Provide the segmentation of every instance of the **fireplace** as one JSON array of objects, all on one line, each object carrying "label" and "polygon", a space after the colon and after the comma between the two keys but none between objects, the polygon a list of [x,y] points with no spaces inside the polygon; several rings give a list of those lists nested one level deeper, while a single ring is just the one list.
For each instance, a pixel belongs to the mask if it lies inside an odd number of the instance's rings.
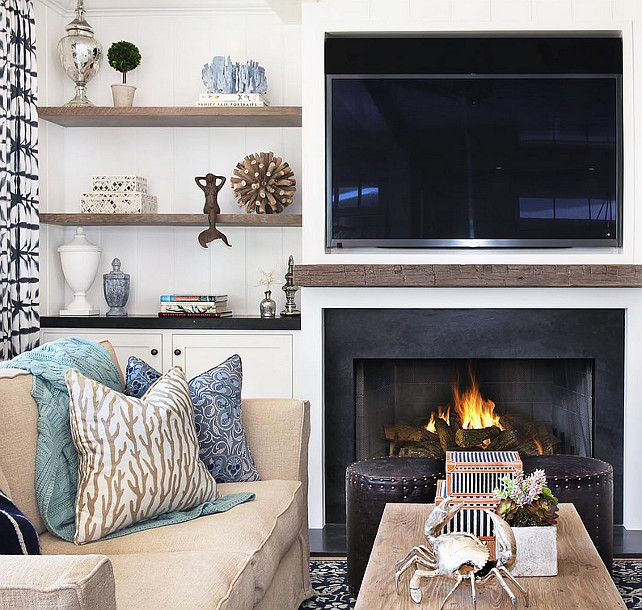
[{"label": "fireplace", "polygon": [[516,450],[522,455],[531,455],[560,453],[593,457],[593,359],[555,359],[360,359],[355,361],[355,451],[357,460],[386,455],[411,455],[445,459],[446,450],[479,449],[499,451]]},{"label": "fireplace", "polygon": [[[327,524],[345,522],[344,476],[346,466],[356,460],[399,451],[398,443],[385,438],[385,426],[403,425],[420,430],[432,413],[452,403],[453,381],[459,377],[458,389],[462,392],[469,386],[468,371],[473,371],[482,399],[494,402],[505,421],[517,421],[540,430],[544,453],[556,452],[597,457],[613,464],[615,522],[622,522],[624,374],[624,309],[324,309],[325,415],[325,504]],[[522,448],[526,453],[539,452],[534,442],[529,450]],[[418,452],[418,445],[409,444],[405,447]]]}]

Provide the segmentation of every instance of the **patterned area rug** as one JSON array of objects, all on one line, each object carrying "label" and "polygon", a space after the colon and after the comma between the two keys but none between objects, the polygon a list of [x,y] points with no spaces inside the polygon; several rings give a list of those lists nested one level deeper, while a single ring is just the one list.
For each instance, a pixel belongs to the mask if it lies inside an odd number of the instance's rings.
[{"label": "patterned area rug", "polygon": [[[350,610],[354,608],[355,600],[350,597],[347,586],[346,560],[311,560],[310,565],[312,585],[318,595],[302,604],[299,610]],[[642,560],[614,560],[613,579],[629,610],[642,610]]]}]

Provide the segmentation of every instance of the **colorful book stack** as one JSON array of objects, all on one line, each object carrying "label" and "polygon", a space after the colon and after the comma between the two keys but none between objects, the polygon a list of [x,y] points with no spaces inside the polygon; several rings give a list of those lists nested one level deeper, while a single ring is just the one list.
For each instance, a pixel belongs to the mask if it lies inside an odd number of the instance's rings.
[{"label": "colorful book stack", "polygon": [[227,309],[227,295],[162,295],[160,298],[160,308],[159,317],[232,317],[232,311]]}]

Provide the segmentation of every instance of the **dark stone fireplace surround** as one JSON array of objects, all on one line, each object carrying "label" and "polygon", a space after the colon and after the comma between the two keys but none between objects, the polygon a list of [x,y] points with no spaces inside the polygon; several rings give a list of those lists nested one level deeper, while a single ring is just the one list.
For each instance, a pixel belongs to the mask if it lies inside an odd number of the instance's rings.
[{"label": "dark stone fireplace surround", "polygon": [[555,358],[590,359],[594,361],[593,456],[611,463],[614,469],[614,514],[616,524],[622,521],[624,394],[624,335],[625,313],[623,309],[325,309],[324,314],[325,433],[325,473],[326,523],[345,523],[345,469],[355,458],[355,360],[380,358],[447,359],[488,358],[550,359]]}]

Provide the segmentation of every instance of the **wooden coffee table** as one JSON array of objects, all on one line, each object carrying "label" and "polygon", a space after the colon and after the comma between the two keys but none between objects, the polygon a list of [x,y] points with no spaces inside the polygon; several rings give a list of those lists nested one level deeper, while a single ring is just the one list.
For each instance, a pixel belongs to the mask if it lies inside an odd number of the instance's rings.
[{"label": "wooden coffee table", "polygon": [[[580,518],[572,504],[560,504],[558,527],[558,575],[554,577],[538,577],[520,578],[519,582],[528,590],[530,597],[530,608],[534,610],[627,610],[625,605],[587,533]],[[394,564],[415,545],[424,544],[423,525],[434,505],[398,503],[386,506],[357,600],[355,610],[411,610],[438,609],[441,602],[455,581],[441,577],[423,580],[423,601],[416,605],[409,597],[408,584],[412,569],[400,580],[400,594],[396,595],[394,581]],[[477,610],[511,610],[510,600],[495,580],[477,587]],[[446,604],[445,610],[473,610],[469,585],[464,582]],[[523,597],[513,585],[512,590],[517,595],[519,609],[525,608]]]}]

